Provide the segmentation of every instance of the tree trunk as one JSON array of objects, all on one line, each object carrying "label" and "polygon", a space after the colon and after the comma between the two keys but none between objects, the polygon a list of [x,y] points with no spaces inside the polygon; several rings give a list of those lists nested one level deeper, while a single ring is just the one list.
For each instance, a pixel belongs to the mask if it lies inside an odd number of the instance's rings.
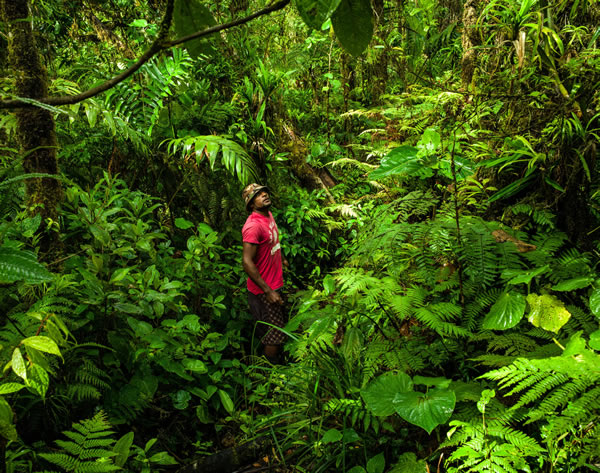
[{"label": "tree trunk", "polygon": [[[15,92],[17,96],[35,99],[41,99],[47,96],[47,72],[41,61],[33,32],[29,0],[0,0],[0,14],[6,25],[8,40],[8,61],[15,78]],[[57,151],[57,142],[54,119],[51,112],[38,106],[16,109],[17,126],[16,131],[23,158],[23,167],[26,173],[37,173],[58,174]],[[59,252],[57,227],[47,225],[50,221],[54,222],[58,221],[57,208],[62,198],[62,187],[59,180],[50,178],[35,178],[26,181],[27,204],[30,214],[41,214],[43,221],[41,228],[41,251],[43,255],[55,254]]]},{"label": "tree trunk", "polygon": [[385,94],[388,78],[388,52],[386,43],[389,30],[384,17],[384,0],[373,0],[372,4],[374,15],[374,29],[375,35],[381,38],[383,45],[383,49],[373,50],[372,54],[376,55],[375,60],[368,67],[369,80],[371,83],[372,102],[378,104],[381,95]]},{"label": "tree trunk", "polygon": [[478,16],[477,13],[479,0],[466,0],[463,11],[463,17],[462,46],[463,50],[462,65],[462,82],[463,86],[467,91],[471,84],[476,66],[477,56],[475,47],[480,43],[475,28]]}]

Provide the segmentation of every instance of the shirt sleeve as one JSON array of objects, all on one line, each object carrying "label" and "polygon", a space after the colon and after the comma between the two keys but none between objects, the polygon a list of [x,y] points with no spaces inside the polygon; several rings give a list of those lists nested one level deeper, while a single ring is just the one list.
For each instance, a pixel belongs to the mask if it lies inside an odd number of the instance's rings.
[{"label": "shirt sleeve", "polygon": [[242,228],[242,233],[243,241],[254,244],[259,244],[262,242],[261,233],[261,229],[260,225],[255,222],[250,222]]}]

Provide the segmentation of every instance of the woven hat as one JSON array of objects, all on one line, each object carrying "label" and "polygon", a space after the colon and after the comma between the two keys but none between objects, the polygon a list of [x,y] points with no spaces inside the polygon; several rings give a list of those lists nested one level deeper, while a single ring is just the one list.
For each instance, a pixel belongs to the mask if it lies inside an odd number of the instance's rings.
[{"label": "woven hat", "polygon": [[249,206],[254,198],[261,190],[265,190],[268,192],[270,192],[267,186],[260,185],[256,183],[252,183],[245,187],[242,193],[242,197],[244,200],[246,208],[249,212]]}]

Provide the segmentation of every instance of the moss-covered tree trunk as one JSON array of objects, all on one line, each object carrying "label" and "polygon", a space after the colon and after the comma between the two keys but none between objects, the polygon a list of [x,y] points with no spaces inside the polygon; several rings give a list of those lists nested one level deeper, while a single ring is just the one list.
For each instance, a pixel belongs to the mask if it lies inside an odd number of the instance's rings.
[{"label": "moss-covered tree trunk", "polygon": [[[33,30],[29,0],[0,0],[0,13],[6,29],[8,40],[8,61],[15,79],[14,95],[35,99],[47,97],[47,72],[41,61]],[[23,158],[23,167],[26,173],[37,173],[58,174],[57,151],[57,143],[54,119],[50,111],[37,107],[20,108],[15,111],[17,122],[17,134]],[[59,180],[50,178],[28,179],[26,186],[29,211],[33,214],[41,214],[43,219],[41,245],[41,250],[44,255],[58,253],[58,232],[54,226],[48,226],[49,221],[57,222],[57,208],[62,196],[62,188]]]},{"label": "moss-covered tree trunk", "polygon": [[472,81],[477,62],[477,54],[476,47],[479,43],[479,39],[476,32],[476,26],[478,15],[479,0],[467,0],[464,4],[462,20],[463,21],[462,42],[463,54],[461,66],[462,72],[462,83],[465,89],[468,89]]}]

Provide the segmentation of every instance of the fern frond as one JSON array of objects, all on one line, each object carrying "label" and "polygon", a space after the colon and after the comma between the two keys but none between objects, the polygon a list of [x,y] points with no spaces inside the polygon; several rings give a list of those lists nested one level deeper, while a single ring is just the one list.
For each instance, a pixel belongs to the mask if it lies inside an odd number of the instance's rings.
[{"label": "fern frond", "polygon": [[99,412],[93,418],[84,420],[79,423],[73,424],[73,430],[64,433],[71,441],[57,440],[56,444],[63,451],[59,453],[41,453],[40,456],[49,462],[58,466],[67,472],[80,473],[107,473],[121,469],[111,461],[117,453],[102,447],[112,447],[116,441],[111,437],[114,433],[110,428],[110,424],[106,421],[106,416],[103,412]]}]

